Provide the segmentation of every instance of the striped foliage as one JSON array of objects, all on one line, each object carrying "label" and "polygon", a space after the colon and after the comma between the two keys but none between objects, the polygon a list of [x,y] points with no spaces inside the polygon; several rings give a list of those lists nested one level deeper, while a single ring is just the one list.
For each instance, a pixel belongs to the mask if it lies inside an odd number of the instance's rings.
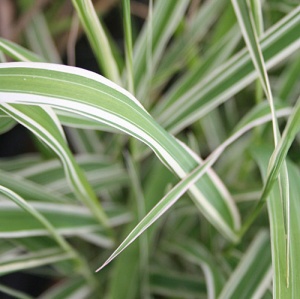
[{"label": "striped foliage", "polygon": [[[0,298],[4,293],[17,298],[88,298],[123,299],[191,298],[297,298],[299,291],[300,262],[299,257],[299,203],[298,199],[300,107],[299,90],[300,7],[295,1],[221,0],[196,1],[192,0],[106,1],[77,0],[30,1],[0,2],[0,10],[13,9],[15,24],[4,27],[9,18],[2,18],[0,31],[8,38],[0,38],[0,276],[30,273],[38,283],[39,275],[48,280],[48,289],[24,292],[17,287],[0,282]],[[88,43],[92,52],[78,57],[82,43]],[[6,152],[24,147],[28,149],[8,158]],[[90,61],[93,72],[78,66]],[[19,140],[16,135],[20,130],[24,136]]]}]

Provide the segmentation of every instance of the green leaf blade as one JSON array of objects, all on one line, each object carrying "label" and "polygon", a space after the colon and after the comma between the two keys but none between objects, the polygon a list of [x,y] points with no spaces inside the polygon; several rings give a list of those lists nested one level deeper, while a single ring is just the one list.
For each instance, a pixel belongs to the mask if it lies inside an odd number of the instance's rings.
[{"label": "green leaf blade", "polygon": [[[192,154],[169,134],[161,128],[143,108],[135,98],[119,87],[101,76],[79,69],[48,64],[31,64],[26,67],[21,63],[16,63],[7,68],[1,68],[2,79],[1,84],[1,100],[6,102],[39,105],[49,105],[54,108],[65,110],[88,117],[99,122],[103,122],[126,132],[147,144],[166,165],[181,178],[197,166],[198,162]],[[212,173],[205,175],[202,182],[198,182],[197,187],[190,189],[196,204],[208,219],[229,238],[234,239],[234,230],[239,227],[238,213],[229,194],[216,175]],[[15,89],[11,84],[10,78],[14,78],[14,83],[18,88],[18,92],[14,94]]]}]

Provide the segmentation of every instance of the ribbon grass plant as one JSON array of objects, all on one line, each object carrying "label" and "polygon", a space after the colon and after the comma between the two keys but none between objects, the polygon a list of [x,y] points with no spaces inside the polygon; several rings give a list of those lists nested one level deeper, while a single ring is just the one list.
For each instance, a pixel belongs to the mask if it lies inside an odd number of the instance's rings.
[{"label": "ribbon grass plant", "polygon": [[[4,1],[0,3],[0,11],[12,11],[9,31],[5,19],[0,25],[0,118],[1,148],[9,150],[20,142],[14,132],[20,127],[30,140],[31,149],[0,157],[0,295],[9,298],[104,298],[108,299],[211,298],[295,298],[300,295],[300,225],[299,221],[300,141],[300,6],[297,1],[253,0],[196,0],[102,1],[80,0],[56,1]],[[15,278],[17,274],[46,280],[44,288],[22,289]],[[5,143],[5,136],[14,136],[12,144]],[[80,65],[92,59],[92,66]],[[15,280],[15,284],[7,283],[9,276]],[[82,42],[87,52],[79,50]]]}]

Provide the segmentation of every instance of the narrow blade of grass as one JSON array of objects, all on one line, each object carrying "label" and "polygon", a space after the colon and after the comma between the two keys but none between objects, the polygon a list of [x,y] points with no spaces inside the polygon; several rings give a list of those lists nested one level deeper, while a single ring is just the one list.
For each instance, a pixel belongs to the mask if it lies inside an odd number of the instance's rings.
[{"label": "narrow blade of grass", "polygon": [[[117,188],[128,184],[128,176],[123,166],[119,163],[115,163],[107,156],[102,156],[98,154],[85,154],[74,157],[81,169],[85,172],[87,179],[92,187],[96,192],[102,189],[106,189]],[[26,180],[27,183],[29,180],[34,183],[45,186],[46,191],[49,187],[53,192],[57,192],[64,195],[68,194],[68,199],[70,198],[69,193],[73,191],[69,186],[62,167],[59,160],[55,159],[41,162],[37,165],[33,165],[32,167],[25,167],[14,172],[14,174],[10,174],[6,172],[1,177],[1,170],[0,173],[0,179],[6,176],[11,177],[17,176],[19,181]],[[42,188],[39,188],[42,195],[43,193]],[[8,179],[5,184],[9,184]],[[30,188],[27,189],[30,193]],[[60,196],[56,195],[57,199]],[[65,198],[62,197],[61,200]]]},{"label": "narrow blade of grass", "polygon": [[46,60],[45,59],[30,51],[22,47],[17,44],[5,39],[1,38],[0,39],[0,48],[5,54],[14,59],[18,61],[31,62],[46,62]]},{"label": "narrow blade of grass", "polygon": [[50,109],[46,110],[40,107],[23,106],[2,104],[1,110],[2,109],[11,116],[30,130],[54,151],[60,158],[64,167],[66,175],[73,190],[77,197],[87,205],[93,214],[102,224],[106,225],[106,217],[96,196],[90,186],[84,174],[76,162],[70,150],[67,145],[62,129],[56,117]]},{"label": "narrow blade of grass", "polygon": [[269,102],[272,116],[272,120],[274,139],[275,147],[277,144],[279,136],[279,132],[277,120],[275,114],[274,103],[269,80],[264,59],[259,42],[259,41],[252,15],[249,12],[249,7],[245,1],[235,0],[231,0],[234,7],[238,21],[240,26],[248,49],[252,60],[257,71],[258,75],[266,96]]},{"label": "narrow blade of grass", "polygon": [[272,278],[271,257],[270,241],[268,232],[264,231],[260,231],[255,238],[235,270],[230,277],[220,295],[218,298],[222,299],[229,298],[237,298],[241,299],[254,298],[261,298],[270,286]]},{"label": "narrow blade of grass", "polygon": [[38,297],[38,299],[62,299],[60,298],[69,299],[73,299],[77,298],[84,299],[90,298],[91,294],[91,288],[85,284],[83,280],[75,278],[75,279],[72,278],[55,285],[50,288],[45,292]]},{"label": "narrow blade of grass", "polygon": [[[105,228],[97,223],[88,210],[80,206],[72,204],[42,203],[29,201],[30,205],[50,221],[52,225],[59,234],[66,236],[79,236],[86,233],[99,232],[106,237]],[[37,220],[27,213],[26,213],[18,207],[10,202],[2,200],[0,204],[1,209],[0,214],[0,223],[1,225],[0,238],[19,238],[33,236],[42,236],[49,235],[49,233]],[[112,227],[126,223],[131,219],[130,214],[118,208],[107,210],[109,223]],[[12,219],[16,219],[13,222]]]},{"label": "narrow blade of grass", "polygon": [[[141,286],[140,297],[145,298],[145,299],[150,298],[149,287],[149,248],[148,237],[146,233],[145,235],[140,238],[139,247],[140,254],[139,269],[140,284]],[[126,158],[130,178],[134,197],[136,202],[137,208],[137,216],[139,222],[146,213],[145,203],[145,199],[139,177],[140,177],[139,172],[136,165],[130,155],[127,155]]]},{"label": "narrow blade of grass", "polygon": [[[269,102],[272,117],[273,135],[275,147],[277,146],[280,135],[279,128],[275,112],[274,101],[264,59],[259,42],[257,33],[255,29],[255,24],[251,12],[245,1],[232,0],[233,5],[247,46],[260,79],[261,84],[264,90],[266,96]],[[281,170],[278,179],[279,180],[280,192],[282,198],[283,208],[285,214],[286,220],[287,249],[286,253],[287,267],[287,284],[289,284],[289,262],[290,230],[290,215],[289,182],[287,168],[285,162],[283,161]]]},{"label": "narrow blade of grass", "polygon": [[128,91],[134,94],[134,80],[133,73],[134,75],[133,68],[133,51],[132,42],[131,21],[130,4],[130,0],[124,0],[122,1],[123,11],[123,21],[125,40],[125,47],[126,61],[127,81],[127,85]]},{"label": "narrow blade of grass", "polygon": [[[300,175],[298,167],[288,161],[287,160],[287,165],[290,181],[290,196],[291,200],[290,217],[290,231],[291,235],[290,242],[290,263],[291,267],[290,272],[290,282],[288,288],[286,283],[287,279],[287,267],[286,254],[287,248],[286,243],[285,220],[282,209],[282,205],[279,194],[280,194],[278,182],[275,181],[274,186],[271,191],[269,200],[267,200],[270,225],[271,235],[273,274],[273,294],[274,298],[296,298],[298,293],[300,292],[298,280],[300,269],[299,253],[300,249],[299,237],[300,231],[299,215],[300,211],[299,200],[298,196],[300,191],[299,186]],[[267,162],[271,152],[269,146],[265,144],[259,147],[254,147],[251,151],[260,168],[264,182],[268,179],[268,166]]]},{"label": "narrow blade of grass", "polygon": [[3,194],[28,213],[44,226],[49,233],[63,250],[69,254],[74,255],[73,251],[67,242],[57,233],[55,229],[47,219],[35,209],[30,205],[22,198],[14,192],[2,186],[0,186],[0,192]]},{"label": "narrow blade of grass", "polygon": [[[29,204],[21,197],[17,194],[9,189],[2,186],[0,186],[0,192],[29,214],[39,222],[48,231],[50,235],[61,248],[65,252],[65,256],[60,253],[58,257],[65,259],[66,257],[71,258],[76,260],[81,272],[87,281],[91,286],[94,286],[95,281],[86,263],[77,253],[67,242],[56,230],[50,222],[40,213]],[[8,269],[12,269],[9,266]],[[29,261],[30,263],[30,258]]]},{"label": "narrow blade of grass", "polygon": [[259,117],[249,123],[246,123],[245,126],[235,133],[222,144],[202,163],[183,179],[164,196],[156,205],[137,225],[129,234],[116,250],[112,254],[105,262],[97,271],[99,271],[109,263],[117,256],[127,247],[132,243],[149,227],[160,217],[172,206],[176,203],[179,198],[190,188],[194,181],[196,181],[207,172],[210,168],[216,161],[226,148],[243,134],[248,131],[252,128],[271,119],[269,114],[265,117]]},{"label": "narrow blade of grass", "polygon": [[12,260],[8,260],[4,262],[0,263],[0,272],[2,275],[23,270],[51,264],[61,261],[71,259],[75,257],[73,255],[64,251],[55,249],[44,250],[33,252],[35,253],[24,254],[20,256],[14,256]]},{"label": "narrow blade of grass", "polygon": [[32,50],[40,56],[45,58],[47,62],[58,63],[62,63],[60,56],[57,49],[54,41],[49,30],[45,17],[42,13],[35,14],[30,23],[26,26],[25,35],[29,45]]},{"label": "narrow blade of grass", "polygon": [[[155,2],[153,13],[153,18],[152,22],[153,26],[152,31],[152,49],[150,49],[152,54],[152,61],[151,66],[153,72],[155,70],[162,56],[163,51],[182,17],[183,17],[189,2],[188,0],[175,1],[171,0],[160,0]],[[147,40],[149,37],[146,23],[135,44],[134,51],[134,58],[133,62],[134,66],[134,80],[137,92],[137,95],[142,101],[146,94],[145,93],[147,86],[147,50],[149,52]]]},{"label": "narrow blade of grass", "polygon": [[177,238],[181,240],[180,243],[175,241],[168,244],[168,250],[176,254],[194,264],[200,265],[204,273],[205,278],[207,287],[207,298],[217,298],[224,285],[225,279],[217,265],[213,257],[207,249],[203,246],[192,240],[181,238]]},{"label": "narrow blade of grass", "polygon": [[120,245],[113,253],[97,271],[99,271],[109,263],[123,251],[127,247],[133,242],[149,227],[160,217],[172,206],[173,206],[180,197],[200,178],[215,161],[218,155],[216,154],[215,156],[207,160],[207,162],[195,169],[192,173],[182,180],[169,192],[159,202],[138,224],[130,233]]},{"label": "narrow blade of grass", "polygon": [[[245,48],[229,60],[205,76],[203,80],[197,81],[197,77],[193,77],[189,80],[194,80],[194,84],[188,86],[184,93],[178,96],[176,93],[170,94],[156,105],[155,109],[156,113],[154,114],[158,121],[165,128],[173,133],[177,133],[184,128],[199,119],[213,109],[223,103],[256,79],[257,75],[250,57]],[[300,29],[300,7],[296,7],[292,12],[264,33],[260,41],[267,69],[269,69],[299,49],[300,45],[299,33]]]},{"label": "narrow blade of grass", "polygon": [[16,290],[12,288],[6,286],[2,284],[0,284],[0,291],[5,294],[12,296],[17,299],[32,299],[34,298],[22,292]]},{"label": "narrow blade of grass", "polygon": [[181,296],[179,298],[206,298],[206,292],[205,285],[198,276],[194,275],[192,276],[183,274],[182,272],[169,271],[165,271],[165,269],[154,269],[151,273],[150,279],[151,287],[151,293],[170,298]]},{"label": "narrow blade of grass", "polygon": [[279,173],[287,155],[289,149],[291,145],[294,140],[296,135],[300,130],[300,98],[297,103],[292,112],[292,114],[289,118],[281,138],[272,155],[269,161],[268,172],[267,178],[266,178],[262,192],[259,203],[256,207],[253,213],[249,218],[242,228],[241,233],[243,234],[251,224],[260,212],[275,182],[278,177]]},{"label": "narrow blade of grass", "polygon": [[294,94],[296,94],[299,80],[300,80],[300,56],[295,60],[291,60],[286,68],[283,72],[281,76],[281,80],[278,93],[278,97],[284,101],[289,101],[290,96],[292,96],[294,90]]},{"label": "narrow blade of grass", "polygon": [[109,43],[104,30],[100,21],[96,13],[93,5],[91,0],[72,0],[74,6],[80,19],[93,50],[98,63],[102,69],[105,76],[116,83],[121,84],[120,74]]},{"label": "narrow blade of grass", "polygon": [[226,4],[226,0],[214,0],[203,3],[198,11],[195,11],[192,19],[188,20],[185,25],[185,32],[176,37],[162,58],[162,60],[158,67],[157,71],[155,74],[154,80],[157,80],[157,76],[163,82],[162,78],[170,78],[176,71],[180,71],[183,67],[184,68],[192,48],[208,33],[211,26],[216,20]]},{"label": "narrow blade of grass", "polygon": [[27,179],[26,179],[19,175],[13,174],[7,171],[0,171],[0,184],[7,187],[21,196],[25,198],[29,198],[30,200],[44,202],[46,201],[55,203],[56,202],[66,202],[70,201],[70,199],[54,191],[52,193],[48,188],[43,188],[38,184]]}]

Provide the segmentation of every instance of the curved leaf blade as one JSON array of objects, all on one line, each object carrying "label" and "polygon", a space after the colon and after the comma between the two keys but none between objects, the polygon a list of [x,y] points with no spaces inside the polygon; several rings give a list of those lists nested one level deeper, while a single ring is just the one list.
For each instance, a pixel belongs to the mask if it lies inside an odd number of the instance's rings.
[{"label": "curved leaf blade", "polygon": [[18,61],[31,62],[45,62],[45,60],[39,56],[32,52],[22,47],[17,44],[3,38],[0,38],[0,50],[4,52],[4,53]]},{"label": "curved leaf blade", "polygon": [[[178,97],[176,89],[156,105],[155,110],[155,115],[160,124],[165,128],[173,133],[178,132],[189,125],[193,123],[224,102],[255,80],[257,76],[250,57],[246,49],[243,49],[229,60],[218,67],[211,72],[200,81],[194,76],[188,79],[194,84],[188,84],[188,89],[182,94],[181,89]],[[271,68],[290,55],[298,50],[300,46],[299,29],[300,31],[300,5],[293,10],[293,11],[272,27],[265,33],[260,40],[261,46],[267,69]]]},{"label": "curved leaf blade", "polygon": [[[94,73],[76,68],[49,64],[10,63],[12,64],[0,64],[0,74],[1,78],[0,89],[0,102],[15,103],[30,105],[48,105],[54,108],[64,110],[90,118],[96,121],[106,123],[123,131],[146,143],[156,154],[165,165],[182,178],[198,165],[197,160],[191,152],[174,138],[160,127],[132,95],[115,84],[104,78]],[[211,223],[217,227],[228,239],[235,240],[235,231],[239,226],[239,218],[237,210],[229,194],[226,189],[214,173],[211,171],[190,189],[194,201],[197,206]]]},{"label": "curved leaf blade", "polygon": [[60,125],[51,109],[33,106],[11,105],[3,103],[0,109],[3,110],[31,131],[49,146],[60,158],[64,167],[67,178],[76,196],[86,204],[97,219],[104,224],[106,224],[106,216],[102,209],[96,196],[90,186],[84,174],[76,162],[66,142],[64,134]]}]

